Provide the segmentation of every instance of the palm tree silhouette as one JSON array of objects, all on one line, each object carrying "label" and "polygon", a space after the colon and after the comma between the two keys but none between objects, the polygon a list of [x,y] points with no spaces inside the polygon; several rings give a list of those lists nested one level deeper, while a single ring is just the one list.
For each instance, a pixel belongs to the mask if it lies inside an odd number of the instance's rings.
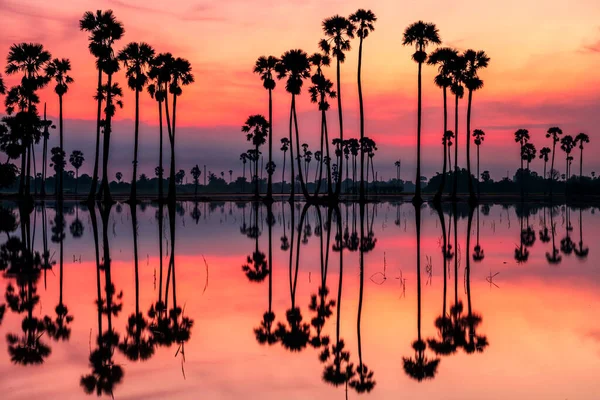
[{"label": "palm tree silhouette", "polygon": [[[332,90],[333,84],[330,80],[325,77],[323,73],[323,66],[330,66],[330,58],[327,51],[323,53],[314,53],[309,59],[311,65],[317,68],[311,79],[313,84],[309,89],[311,102],[318,104],[318,108],[321,113],[321,120],[320,151],[314,154],[319,153],[321,159],[319,164],[318,173],[319,177],[317,186],[315,190],[315,197],[319,194],[322,181],[323,163],[323,154],[330,158],[329,141],[326,114],[330,107],[327,98],[333,99],[337,97],[336,92]],[[327,163],[328,191],[329,198],[333,195],[332,191],[331,170],[330,165]]]},{"label": "palm tree silhouette", "polygon": [[480,180],[480,171],[479,173],[480,167],[480,146],[484,140],[485,138],[485,132],[479,129],[475,129],[473,132],[474,142],[477,147],[477,173],[476,177],[477,181],[477,193],[479,198],[480,190],[479,186]]},{"label": "palm tree silhouette", "polygon": [[563,133],[561,129],[557,127],[552,127],[547,130],[546,138],[552,138],[552,156],[550,174],[550,196],[551,198],[553,193],[554,171],[554,165],[555,153],[556,143],[560,142],[560,137]]},{"label": "palm tree silhouette", "polygon": [[42,170],[41,186],[40,195],[45,198],[46,193],[46,189],[47,163],[48,144],[49,134],[49,128],[55,129],[56,128],[51,121],[46,119],[46,103],[44,103],[44,118],[42,122],[42,128],[43,130],[42,135],[43,139]]},{"label": "palm tree silhouette", "polygon": [[524,146],[530,139],[529,131],[525,129],[518,129],[514,134],[516,144],[519,143],[520,161],[521,165],[520,170],[518,176],[520,177],[521,185],[521,196],[524,197],[524,174],[523,161],[525,160],[523,157],[523,150]]},{"label": "palm tree silhouette", "polygon": [[[39,102],[39,98],[35,92],[43,87],[49,82],[49,78],[45,77],[41,73],[51,58],[51,54],[44,49],[43,45],[32,43],[11,44],[7,58],[7,64],[5,69],[6,75],[13,75],[20,72],[23,74],[20,87],[13,87],[9,93],[5,102],[10,108],[7,108],[7,114],[12,114],[11,100],[14,98],[15,92],[20,92],[21,96],[23,100],[19,101],[21,111],[27,111],[29,117],[37,117],[36,108],[35,104]],[[31,156],[33,145],[31,139],[26,136],[23,145],[23,150],[21,164],[21,176],[19,188],[19,197],[30,196]]]},{"label": "palm tree silhouette", "polygon": [[403,37],[403,45],[414,45],[416,50],[412,57],[415,62],[418,63],[418,99],[417,122],[417,166],[415,183],[416,187],[415,195],[413,201],[416,205],[422,203],[420,179],[421,175],[421,116],[422,112],[421,97],[421,75],[422,65],[427,59],[426,49],[429,44],[441,44],[438,28],[433,24],[419,21],[410,25],[405,29]]},{"label": "palm tree silhouette", "polygon": [[[485,257],[485,254],[483,249],[480,244],[480,228],[479,215],[480,211],[478,206],[477,209],[477,217],[476,238],[476,244],[474,248],[473,259],[473,261],[477,262],[481,262]],[[486,215],[485,212],[484,215]]]},{"label": "palm tree silhouette", "polygon": [[588,135],[584,133],[580,133],[574,138],[575,144],[579,143],[580,155],[580,171],[579,176],[580,182],[582,177],[583,155],[584,143],[586,144],[590,142],[590,139]]},{"label": "palm tree silhouette", "polygon": [[544,162],[543,176],[544,182],[547,178],[546,170],[547,164],[549,160],[549,154],[551,153],[551,149],[548,147],[543,147],[540,151],[539,158],[545,161]]},{"label": "palm tree silhouette", "polygon": [[589,248],[585,246],[584,247],[583,236],[583,230],[582,207],[580,207],[579,210],[579,238],[578,247],[575,247],[574,250],[575,255],[580,259],[586,259],[589,253]]},{"label": "palm tree silhouette", "polygon": [[403,357],[403,367],[406,374],[413,379],[420,381],[427,379],[434,379],[440,360],[439,358],[430,359],[424,354],[427,347],[426,343],[421,336],[421,276],[420,266],[421,234],[421,204],[415,204],[415,215],[417,246],[417,300],[417,325],[418,335],[416,340],[412,343],[412,347],[415,351],[414,358],[407,357]]},{"label": "palm tree silhouette", "polygon": [[5,94],[6,90],[6,89],[2,75],[0,73],[0,94]]},{"label": "palm tree silhouette", "polygon": [[[525,143],[521,148],[521,160],[527,162],[527,172],[526,177],[531,177],[530,164],[534,159],[535,161],[536,154],[536,150],[535,146],[531,143]],[[524,174],[521,176],[525,176]],[[522,182],[523,186],[524,182]]]},{"label": "palm tree silhouette", "polygon": [[[273,78],[273,74],[276,66],[279,61],[276,57],[270,56],[266,57],[261,55],[256,62],[253,72],[259,74],[261,79],[263,82],[263,87],[268,90],[269,98],[269,158],[268,165],[272,164],[272,91],[275,89],[276,83]],[[267,199],[272,200],[272,174],[273,170],[268,173],[267,195]]]},{"label": "palm tree silhouette", "polygon": [[[286,91],[292,95],[290,110],[289,141],[292,179],[291,200],[294,196],[294,159],[292,130],[292,124],[294,125],[296,134],[296,148],[299,154],[300,147],[297,116],[296,113],[296,96],[300,94],[304,79],[310,77],[310,65],[308,55],[302,50],[297,49],[287,51],[281,56],[280,61],[276,66],[277,76],[278,79],[287,78],[286,87]],[[306,200],[310,197],[304,182],[301,159],[298,153],[297,162],[299,171],[299,175],[302,191]]]},{"label": "palm tree silhouette", "polygon": [[[367,38],[370,32],[374,31],[374,24],[377,20],[377,18],[371,10],[359,9],[349,17],[350,22],[355,23],[356,34],[359,38],[358,70],[357,74],[360,118],[360,139],[364,138],[364,113],[362,87],[362,58],[363,42],[365,38]],[[360,198],[363,202],[365,197],[364,178],[364,154],[361,154],[361,173]]]},{"label": "palm tree silhouette", "polygon": [[469,198],[472,204],[476,201],[472,178],[471,179],[470,156],[471,128],[471,116],[473,92],[483,88],[484,82],[478,77],[478,70],[488,66],[490,59],[484,51],[477,51],[469,49],[465,51],[463,55],[465,62],[465,77],[464,82],[468,92],[468,98],[467,119],[466,123],[467,127],[467,144],[466,149],[468,185],[469,189]]},{"label": "palm tree silhouette", "polygon": [[449,163],[448,167],[448,171],[449,171],[452,177],[454,174],[452,171],[452,169],[451,148],[453,144],[452,140],[455,136],[453,132],[449,130],[444,133],[442,141],[445,142],[448,147],[448,163]]},{"label": "palm tree silhouette", "polygon": [[[336,90],[338,106],[338,115],[340,131],[339,139],[342,143],[344,139],[343,130],[343,114],[341,92],[341,64],[345,62],[346,56],[345,52],[351,49],[350,41],[354,36],[355,26],[346,18],[339,15],[335,15],[322,21],[322,27],[326,38],[319,41],[319,46],[322,51],[327,54],[331,53],[336,59]],[[335,195],[339,196],[341,189],[341,179],[337,179]],[[340,171],[343,169],[342,160],[338,166]]]},{"label": "palm tree silhouette", "polygon": [[[182,86],[186,86],[194,83],[194,78],[191,65],[188,60],[181,58],[174,58],[169,53],[163,54],[164,63],[163,70],[165,86],[165,108],[171,154],[170,163],[169,188],[168,198],[170,202],[174,202],[176,197],[175,174],[175,150],[176,128],[176,114],[177,98],[183,94]],[[172,123],[170,118],[168,102],[168,93],[171,93],[173,97],[172,108],[173,112]]]},{"label": "palm tree silhouette", "polygon": [[[98,171],[100,140],[100,135],[102,127],[106,131],[106,122],[103,122],[102,115],[102,103],[104,99],[100,94],[104,85],[102,79],[104,73],[112,72],[108,64],[115,64],[111,61],[114,57],[112,47],[114,43],[122,37],[124,33],[123,25],[115,17],[112,10],[103,11],[99,10],[94,13],[89,11],[85,12],[79,23],[80,30],[85,31],[89,33],[89,48],[90,52],[96,59],[96,67],[98,70],[98,80],[97,89],[98,95],[96,98],[97,104],[96,149],[92,182],[88,199],[91,202],[95,198],[98,181]],[[107,152],[107,145],[108,135],[105,134],[104,142],[105,146],[104,151]],[[109,82],[109,88],[112,82]]]},{"label": "palm tree silhouette", "polygon": [[441,200],[441,198],[445,185],[447,166],[446,160],[449,155],[448,140],[446,134],[447,130],[447,88],[451,86],[452,82],[452,73],[451,66],[454,59],[458,56],[458,52],[454,49],[445,47],[441,48],[438,48],[431,53],[427,61],[429,65],[438,65],[438,73],[434,80],[436,86],[442,88],[443,94],[444,121],[442,142],[444,150],[444,157],[442,177],[442,181],[434,197],[434,201],[438,204]]},{"label": "palm tree silhouette", "polygon": [[[74,82],[73,78],[68,74],[71,69],[71,65],[70,60],[65,58],[61,59],[56,58],[46,64],[45,71],[48,78],[52,78],[56,81],[55,92],[59,98],[59,133],[60,137],[59,146],[64,152],[63,131],[63,97],[68,91],[68,85]],[[59,178],[59,197],[63,197],[63,172],[61,171]]]},{"label": "palm tree silhouette", "polygon": [[[255,148],[255,153],[256,155],[260,154],[259,148],[265,143],[268,132],[269,123],[263,115],[250,115],[242,127],[242,132],[246,133],[246,138]],[[258,165],[257,158],[254,163],[255,169],[255,197],[259,199],[259,192]]]},{"label": "palm tree silhouette", "polygon": [[546,258],[549,264],[559,264],[563,258],[560,256],[560,252],[555,243],[555,224],[553,218],[553,213],[554,207],[550,205],[550,219],[551,223],[552,245],[552,253],[546,252]]},{"label": "palm tree silhouette", "polygon": [[[570,171],[570,164],[571,158],[570,154],[573,149],[576,145],[576,143],[572,136],[566,135],[561,138],[561,148],[566,154],[566,166],[565,177],[565,181],[567,184],[571,176]],[[567,185],[565,185],[565,194],[567,190]]]},{"label": "palm tree silhouette", "polygon": [[69,161],[76,171],[75,190],[75,194],[77,194],[78,190],[78,182],[79,176],[78,172],[82,165],[85,160],[83,152],[79,150],[73,150],[73,151],[70,156]]},{"label": "palm tree silhouette", "polygon": [[463,84],[466,78],[465,74],[466,62],[463,56],[461,55],[455,57],[451,63],[452,84],[450,88],[455,97],[455,127],[454,131],[455,135],[454,137],[455,141],[454,146],[455,146],[454,153],[454,173],[452,197],[453,201],[457,199],[458,181],[458,176],[460,171],[458,165],[458,135],[459,137],[458,117],[459,99],[464,98],[464,88]]},{"label": "palm tree silhouette", "polygon": [[126,76],[129,88],[135,91],[135,109],[134,132],[134,149],[133,172],[131,183],[131,191],[129,201],[133,202],[137,202],[137,176],[138,154],[139,132],[139,95],[149,81],[149,70],[151,67],[155,52],[153,48],[148,44],[143,42],[132,42],[125,46],[118,54],[118,60],[122,63],[126,70]]}]

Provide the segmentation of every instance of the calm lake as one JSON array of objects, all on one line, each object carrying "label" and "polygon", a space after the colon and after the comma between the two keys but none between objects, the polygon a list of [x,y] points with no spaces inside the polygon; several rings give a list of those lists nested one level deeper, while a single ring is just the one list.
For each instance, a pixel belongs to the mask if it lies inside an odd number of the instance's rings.
[{"label": "calm lake", "polygon": [[350,204],[329,208],[277,202],[271,207],[250,203],[180,203],[175,207],[141,204],[133,210],[126,203],[95,210],[68,202],[59,211],[55,202],[37,203],[31,213],[5,201],[0,204],[0,292],[0,391],[3,399],[76,399],[114,396],[118,399],[338,399],[362,397],[376,399],[598,399],[600,363],[600,251],[592,246],[600,240],[600,213],[597,208],[516,204],[481,205],[473,210],[462,204],[437,210],[426,205],[417,211],[410,203]]}]

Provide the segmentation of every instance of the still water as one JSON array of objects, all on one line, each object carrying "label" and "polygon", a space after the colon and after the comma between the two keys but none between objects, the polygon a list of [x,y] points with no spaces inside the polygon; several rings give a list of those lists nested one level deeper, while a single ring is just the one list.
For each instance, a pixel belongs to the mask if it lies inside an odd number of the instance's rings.
[{"label": "still water", "polygon": [[593,247],[600,237],[600,214],[592,207],[513,205],[482,205],[471,211],[464,204],[438,211],[425,205],[417,211],[411,204],[391,203],[342,205],[337,209],[276,202],[271,208],[253,203],[181,203],[172,208],[143,203],[134,209],[120,203],[107,210],[66,203],[59,211],[55,202],[38,203],[31,212],[3,202],[0,217],[0,289],[3,294],[0,303],[0,389],[3,399],[76,399],[113,396],[118,399],[338,399],[362,397],[376,399],[598,399],[600,363],[600,253]]}]

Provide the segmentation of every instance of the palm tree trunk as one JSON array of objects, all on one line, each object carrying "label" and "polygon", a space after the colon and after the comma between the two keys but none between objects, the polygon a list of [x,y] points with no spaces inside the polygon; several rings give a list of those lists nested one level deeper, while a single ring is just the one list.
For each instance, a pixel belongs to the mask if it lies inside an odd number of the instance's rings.
[{"label": "palm tree trunk", "polygon": [[[59,94],[59,132],[60,148],[66,158],[66,153],[64,153],[63,130],[63,96]],[[64,185],[64,167],[60,166],[59,187],[59,193],[58,195],[59,199],[63,199]]]},{"label": "palm tree trunk", "polygon": [[111,107],[113,106],[112,101],[112,74],[108,74],[107,85],[108,85],[107,98],[107,109],[110,112],[106,113],[106,118],[104,130],[103,164],[102,181],[102,186],[101,191],[103,192],[104,202],[107,203],[112,203],[112,198],[110,193],[108,173],[108,165],[110,141],[111,129],[112,129],[111,124],[112,114]]},{"label": "palm tree trunk", "polygon": [[[441,199],[445,186],[447,166],[447,157],[449,156],[448,151],[447,140],[445,137],[447,129],[447,89],[445,85],[443,88],[443,101],[444,117],[443,126],[444,126],[442,139],[443,137],[444,156],[442,180],[434,199],[437,202],[441,201]],[[398,180],[399,182],[399,175]]]},{"label": "palm tree trunk", "polygon": [[[363,103],[361,70],[362,68],[362,58],[363,38],[361,35],[360,39],[358,59],[358,70],[357,74],[358,84],[359,106],[360,116],[360,136],[361,144],[364,137],[364,110]],[[359,200],[363,202],[365,197],[364,176],[363,172],[364,166],[364,154],[361,153],[361,176],[360,191]]]},{"label": "palm tree trunk", "polygon": [[[272,134],[273,136],[272,125],[273,122],[272,117],[272,91],[273,90],[269,89],[269,166],[271,166],[272,160]],[[269,167],[268,177],[267,192],[267,198],[270,202],[272,199],[272,167]]]},{"label": "palm tree trunk", "polygon": [[[258,159],[257,159],[254,164],[255,170],[255,197],[258,198],[259,198],[260,195],[259,190],[258,163]],[[258,158],[259,151],[259,147],[257,144],[255,147],[256,154]]]},{"label": "palm tree trunk", "polygon": [[553,189],[554,173],[553,174],[554,169],[555,151],[555,147],[556,143],[553,137],[553,142],[552,157],[550,175],[551,173],[550,190],[550,197],[552,198],[553,193]]},{"label": "palm tree trunk", "polygon": [[583,154],[583,148],[584,147],[580,146],[580,171],[579,178],[580,182],[582,178],[582,172]]},{"label": "palm tree trunk", "polygon": [[[307,189],[304,179],[304,175],[302,170],[301,159],[302,158],[298,157],[297,162],[299,173],[301,189],[306,200],[310,199],[310,195]],[[296,146],[298,153],[300,148],[298,123],[296,112],[296,108],[295,95],[292,95],[292,108],[294,120],[294,124],[296,136]]]},{"label": "palm tree trunk", "polygon": [[327,125],[326,114],[323,110],[322,116],[325,136],[325,142],[326,156],[329,161],[327,164],[328,187],[328,195],[330,199],[333,197],[333,185],[331,169],[331,161],[329,145],[328,130]]},{"label": "palm tree trunk", "polygon": [[458,131],[458,114],[459,96],[455,94],[455,140],[454,147],[455,145],[454,166],[454,177],[452,197],[453,200],[456,200],[457,196],[458,182],[458,172],[459,174],[458,165],[458,136],[459,138]]},{"label": "palm tree trunk", "polygon": [[[338,109],[338,113],[340,132],[340,143],[343,143],[343,113],[342,108],[341,85],[341,63],[339,59],[340,58],[336,58],[337,70],[336,72],[337,76],[337,91]],[[338,175],[338,180],[336,184],[335,194],[338,198],[341,190],[341,180]],[[340,175],[343,168],[343,156],[339,162],[338,169]]]},{"label": "palm tree trunk", "polygon": [[471,174],[470,150],[471,136],[471,117],[472,103],[473,91],[469,90],[468,102],[467,117],[467,122],[466,120],[467,128],[466,146],[467,166],[467,174],[469,193],[469,199],[474,202],[475,196]]},{"label": "palm tree trunk", "polygon": [[76,169],[76,173],[75,190],[75,194],[79,193],[78,192],[78,168]]},{"label": "palm tree trunk", "polygon": [[[421,186],[420,182],[421,172],[421,126],[422,104],[421,106],[422,98],[422,78],[421,80],[422,72],[422,63],[418,63],[418,100],[417,123],[417,164],[415,184],[416,186],[414,200],[415,204],[422,202],[421,193]],[[419,49],[422,51],[422,48]]]},{"label": "palm tree trunk", "polygon": [[89,202],[93,202],[96,193],[98,182],[99,148],[100,150],[100,137],[102,114],[102,101],[101,97],[102,85],[102,69],[98,67],[98,82],[97,91],[98,95],[97,106],[97,115],[96,138],[95,156],[94,163],[93,176],[89,194],[88,199]]},{"label": "palm tree trunk", "polygon": [[293,119],[294,105],[295,97],[296,96],[292,95],[292,101],[290,109],[289,133],[289,147],[290,153],[291,175],[291,185],[290,202],[294,202],[295,192],[295,177],[294,164],[293,141],[293,135],[292,131],[293,125]]},{"label": "palm tree trunk", "polygon": [[477,192],[478,198],[480,195],[480,145],[477,145]]},{"label": "palm tree trunk", "polygon": [[163,166],[163,133],[162,110],[162,101],[158,101],[159,115],[159,174],[158,179],[159,177],[159,186],[158,190],[159,196],[159,202],[162,202],[164,197],[163,178],[164,173]]},{"label": "palm tree trunk", "polygon": [[283,163],[282,174],[281,190],[281,194],[283,194],[284,190],[285,181],[285,177],[286,155],[287,151],[284,151]]},{"label": "palm tree trunk", "polygon": [[134,138],[134,153],[133,170],[132,183],[131,188],[130,201],[134,203],[134,205],[137,200],[137,176],[138,154],[139,132],[139,90],[135,89],[135,115]]},{"label": "palm tree trunk", "polygon": [[169,192],[168,196],[170,201],[174,202],[176,198],[175,175],[175,144],[176,122],[176,109],[177,95],[173,95],[173,115],[171,133],[170,138],[171,150],[170,171]]}]

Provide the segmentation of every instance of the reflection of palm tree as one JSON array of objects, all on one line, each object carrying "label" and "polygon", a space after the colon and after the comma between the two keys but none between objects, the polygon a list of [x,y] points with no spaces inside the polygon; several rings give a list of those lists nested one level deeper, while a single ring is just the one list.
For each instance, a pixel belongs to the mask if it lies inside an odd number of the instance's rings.
[{"label": "reflection of palm tree", "polygon": [[589,248],[584,246],[583,237],[583,229],[582,222],[583,224],[582,215],[582,209],[580,206],[579,213],[579,238],[578,247],[575,247],[574,252],[576,256],[580,259],[586,259],[589,253]]},{"label": "reflection of palm tree", "polygon": [[476,244],[474,248],[473,259],[473,261],[477,262],[481,262],[484,258],[485,256],[483,248],[480,245],[479,240],[480,234],[479,236],[480,230],[479,216],[480,210],[478,206],[477,208],[477,219],[476,240]]},{"label": "reflection of palm tree", "polygon": [[570,207],[567,205],[565,205],[566,219],[566,235],[562,240],[561,238],[560,247],[561,251],[566,255],[570,255],[575,249],[575,245],[573,241],[570,236],[570,231],[573,229],[571,225],[570,218]]},{"label": "reflection of palm tree", "polygon": [[544,207],[543,212],[543,226],[541,230],[540,228],[539,235],[540,241],[544,243],[548,243],[551,239],[549,235],[549,231],[546,222],[546,207]]},{"label": "reflection of palm tree", "polygon": [[434,379],[440,360],[439,358],[429,359],[425,354],[426,346],[426,342],[422,340],[421,335],[421,280],[420,275],[421,225],[421,212],[420,205],[415,205],[415,215],[417,246],[417,293],[418,297],[417,302],[417,326],[418,334],[417,339],[411,344],[415,352],[414,358],[407,357],[403,357],[403,367],[406,374],[410,377],[418,381],[426,379]]},{"label": "reflection of palm tree", "polygon": [[259,250],[258,238],[260,237],[258,225],[258,213],[259,203],[254,201],[253,205],[254,209],[255,220],[254,227],[250,230],[256,232],[254,236],[255,240],[255,249],[251,256],[247,256],[247,263],[241,267],[245,273],[249,281],[258,282],[262,282],[270,273],[270,265],[267,264],[266,255]]},{"label": "reflection of palm tree", "polygon": [[546,258],[549,264],[559,264],[563,258],[560,256],[560,252],[555,243],[555,224],[553,218],[553,213],[554,207],[551,206],[550,209],[551,230],[552,236],[552,253],[546,252]]}]

